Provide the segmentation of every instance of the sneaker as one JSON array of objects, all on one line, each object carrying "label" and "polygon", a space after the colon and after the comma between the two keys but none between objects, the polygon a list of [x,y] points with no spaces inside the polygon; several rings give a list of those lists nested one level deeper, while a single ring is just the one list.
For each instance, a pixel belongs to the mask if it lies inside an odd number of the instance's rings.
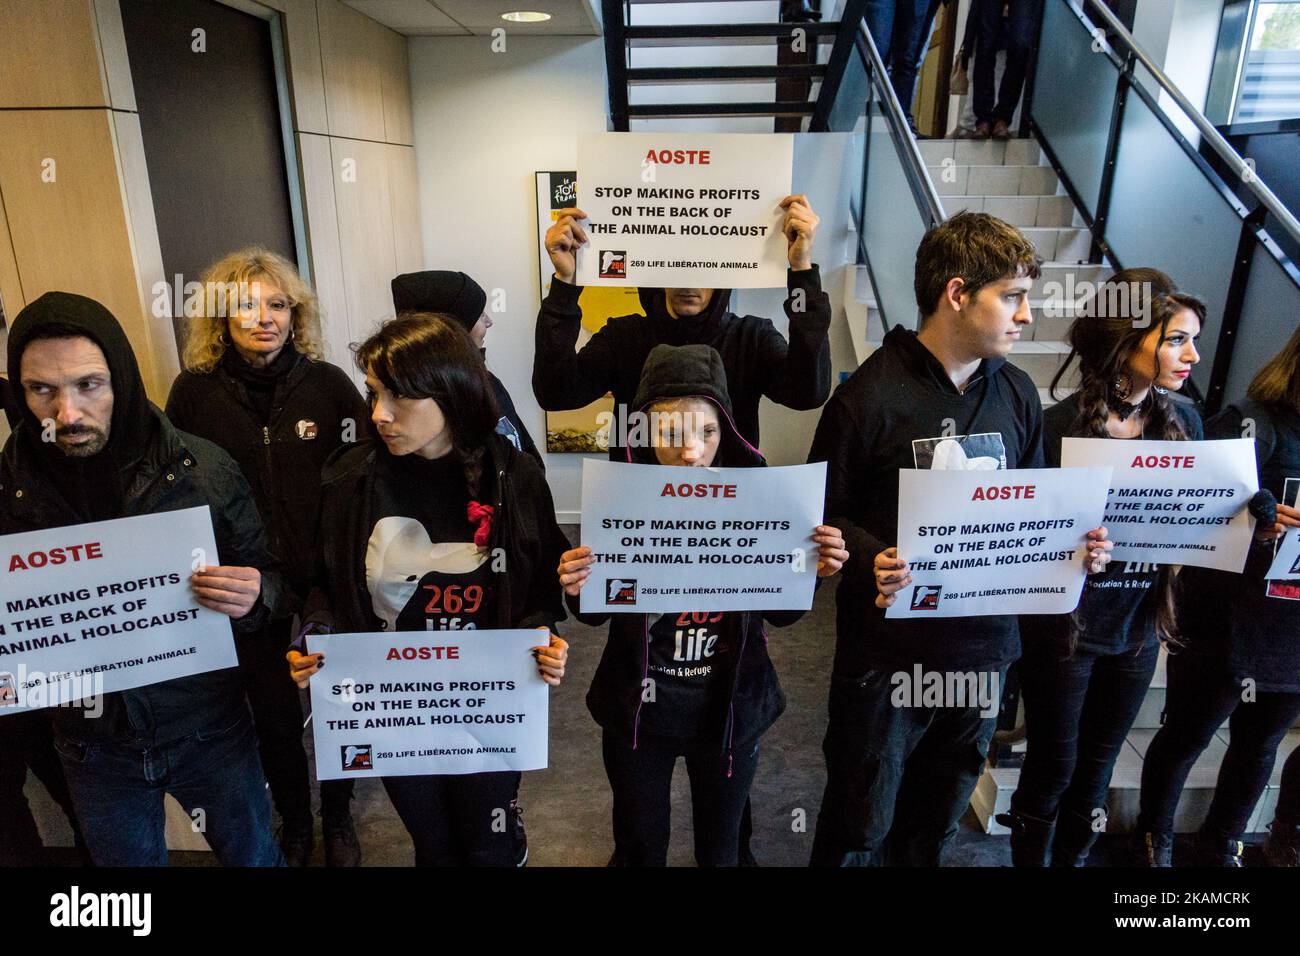
[{"label": "sneaker", "polygon": [[511,801],[510,808],[512,819],[512,824],[515,841],[515,866],[520,869],[527,864],[528,856],[528,849],[527,836],[524,825],[522,810],[517,799]]},{"label": "sneaker", "polygon": [[1242,841],[1237,839],[1208,839],[1204,837],[1198,837],[1197,844],[1198,865],[1213,867],[1240,868],[1244,866],[1242,859],[1244,845]]},{"label": "sneaker", "polygon": [[359,867],[361,860],[361,851],[351,815],[347,814],[323,818],[323,835],[325,847],[326,866],[333,868],[348,868]]},{"label": "sneaker", "polygon": [[1136,842],[1135,865],[1141,867],[1166,868],[1172,867],[1172,857],[1173,835],[1169,833],[1147,831],[1135,833]]},{"label": "sneaker", "polygon": [[314,845],[314,827],[310,816],[304,821],[282,822],[277,836],[277,840],[288,867],[293,868],[303,868],[309,865]]}]

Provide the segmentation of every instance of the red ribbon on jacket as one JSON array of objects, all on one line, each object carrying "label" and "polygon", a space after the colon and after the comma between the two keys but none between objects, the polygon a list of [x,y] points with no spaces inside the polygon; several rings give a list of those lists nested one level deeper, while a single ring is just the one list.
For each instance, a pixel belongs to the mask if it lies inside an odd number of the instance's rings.
[{"label": "red ribbon on jacket", "polygon": [[467,513],[469,522],[478,524],[473,539],[475,547],[486,548],[488,543],[491,530],[491,524],[494,511],[492,506],[484,505],[471,500],[468,504]]}]

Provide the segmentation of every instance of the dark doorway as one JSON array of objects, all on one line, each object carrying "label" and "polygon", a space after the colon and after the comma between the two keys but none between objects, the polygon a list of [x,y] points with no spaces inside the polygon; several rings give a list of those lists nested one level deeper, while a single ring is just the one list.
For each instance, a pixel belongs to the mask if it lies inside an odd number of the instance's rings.
[{"label": "dark doorway", "polygon": [[[237,248],[257,244],[297,262],[270,22],[210,0],[120,0],[125,34],[165,272],[170,286],[179,273],[184,282],[197,281],[211,263]],[[185,330],[178,328],[178,346]],[[173,310],[182,308],[174,296]]]}]

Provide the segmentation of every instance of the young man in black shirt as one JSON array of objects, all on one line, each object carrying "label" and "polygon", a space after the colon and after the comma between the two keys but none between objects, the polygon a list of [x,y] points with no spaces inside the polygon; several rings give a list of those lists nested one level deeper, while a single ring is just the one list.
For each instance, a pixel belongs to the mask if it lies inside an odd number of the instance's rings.
[{"label": "young man in black shirt", "polygon": [[[922,319],[919,333],[897,327],[832,397],[817,428],[809,461],[828,461],[826,522],[842,529],[851,557],[837,593],[837,643],[830,696],[830,722],[823,746],[828,778],[814,838],[812,865],[937,865],[981,773],[995,725],[996,704],[1006,668],[1020,653],[1015,616],[932,619],[886,619],[883,612],[912,581],[906,559],[896,549],[899,469],[939,467],[1042,468],[1042,406],[1032,380],[1005,359],[1031,319],[1027,295],[1041,263],[1031,244],[1013,227],[984,213],[961,213],[927,233],[917,251],[915,288]],[[992,709],[972,700],[946,700],[941,707],[893,705],[896,673],[912,674],[916,666],[944,677],[944,685],[992,688]],[[1085,562],[1092,571],[1104,567],[1110,546],[1099,529],[1090,532]],[[954,672],[968,678],[961,683],[948,680]]]}]

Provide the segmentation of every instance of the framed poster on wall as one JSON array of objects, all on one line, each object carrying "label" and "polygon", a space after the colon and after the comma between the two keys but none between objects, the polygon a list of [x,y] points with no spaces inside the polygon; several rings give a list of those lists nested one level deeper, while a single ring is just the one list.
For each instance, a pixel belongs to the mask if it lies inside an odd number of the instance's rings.
[{"label": "framed poster on wall", "polygon": [[[609,394],[582,408],[546,413],[546,452],[602,452],[607,450],[607,428],[601,428],[597,418],[602,412],[613,413],[613,397]],[[545,298],[554,272],[544,245],[544,234],[558,218],[557,210],[573,206],[576,201],[576,171],[540,171],[535,173],[540,297]],[[582,315],[577,349],[581,350],[590,339],[611,317],[634,314],[644,314],[636,288],[614,287],[584,287],[579,299]]]}]

